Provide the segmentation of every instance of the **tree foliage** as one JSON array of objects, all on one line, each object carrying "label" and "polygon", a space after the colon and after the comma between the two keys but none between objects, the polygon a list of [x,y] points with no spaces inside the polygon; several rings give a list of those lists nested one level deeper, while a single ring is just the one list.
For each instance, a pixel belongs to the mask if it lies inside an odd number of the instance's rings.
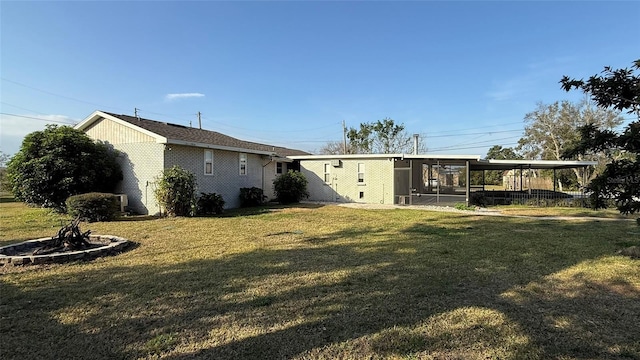
[{"label": "tree foliage", "polygon": [[1,151],[0,152],[0,191],[4,192],[5,191],[9,191],[10,189],[6,172],[6,166],[10,159],[10,155],[6,154]]},{"label": "tree foliage", "polygon": [[337,141],[330,141],[323,145],[318,152],[319,154],[328,155],[338,155],[343,154],[345,153],[344,148],[345,147],[343,142]]},{"label": "tree foliage", "polygon": [[[599,129],[612,129],[621,124],[623,120],[618,111],[593,106],[589,101],[585,100],[577,104],[572,103],[568,101],[556,102],[550,105],[539,103],[536,110],[525,115],[525,130],[517,149],[528,159],[557,160],[563,159],[563,153],[566,148],[576,143],[580,137],[580,128],[585,125],[589,125]],[[576,183],[580,186],[584,186],[584,179],[591,179],[594,175],[593,169],[581,168],[563,175],[568,177],[570,182]],[[572,159],[600,161],[604,165],[606,158],[604,154],[595,152],[590,154],[576,154]]]},{"label": "tree foliage", "polygon": [[[593,75],[587,81],[574,79],[564,76],[560,82],[564,90],[578,89],[589,95],[594,102],[603,108],[611,108],[637,115],[637,120],[630,122],[620,134],[610,130],[597,128],[589,124],[580,128],[580,139],[564,152],[564,157],[571,157],[599,152],[604,152],[611,158],[602,173],[592,180],[588,187],[592,191],[591,196],[592,203],[595,208],[600,208],[605,206],[607,199],[613,199],[619,211],[625,214],[640,212],[640,75],[633,72],[640,69],[640,59],[635,61],[631,69],[613,69],[607,66],[600,75]],[[623,152],[628,155],[619,159],[611,157],[615,152]]]},{"label": "tree foliage", "polygon": [[[509,147],[505,148],[499,145],[494,145],[487,151],[486,159],[509,160],[513,160],[522,159],[522,156],[516,152],[513,148]],[[494,185],[498,185],[502,184],[503,180],[503,171],[499,170],[489,170],[485,171],[484,180],[485,184]]]},{"label": "tree foliage", "polygon": [[371,123],[361,123],[359,128],[350,128],[346,135],[349,140],[349,146],[348,151],[351,153],[359,153],[363,154],[376,153],[381,153],[385,154],[392,153],[408,153],[412,151],[412,143],[411,138],[406,132],[403,124],[396,124],[394,120],[388,118]]},{"label": "tree foliage", "polygon": [[176,165],[168,169],[163,170],[162,174],[157,179],[157,187],[155,190],[155,196],[159,205],[163,207],[169,216],[190,216],[194,215],[196,204],[195,193],[196,195],[196,182],[195,175],[179,166]]},{"label": "tree foliage", "polygon": [[117,152],[104,143],[100,142],[95,142],[83,132],[68,126],[47,125],[46,130],[29,133],[24,139],[19,152],[15,154],[9,162],[7,168],[7,175],[10,188],[16,199],[31,204],[63,210],[65,206],[65,201],[68,197],[76,194],[92,192],[112,192],[117,184],[122,178],[122,172],[117,160]]}]

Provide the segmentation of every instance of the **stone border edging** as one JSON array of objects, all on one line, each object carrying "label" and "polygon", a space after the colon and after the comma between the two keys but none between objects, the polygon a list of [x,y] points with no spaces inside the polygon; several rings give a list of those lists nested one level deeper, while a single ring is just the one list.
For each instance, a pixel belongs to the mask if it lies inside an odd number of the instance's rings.
[{"label": "stone border edging", "polygon": [[110,235],[90,235],[89,241],[93,243],[102,243],[103,246],[91,249],[41,255],[20,255],[12,256],[3,254],[4,250],[10,248],[15,248],[19,249],[35,242],[41,242],[52,241],[51,237],[29,240],[18,243],[0,247],[0,266],[7,265],[27,265],[31,264],[35,265],[49,263],[60,263],[79,260],[93,259],[100,256],[111,255],[122,251],[132,243],[128,240],[121,237]]}]

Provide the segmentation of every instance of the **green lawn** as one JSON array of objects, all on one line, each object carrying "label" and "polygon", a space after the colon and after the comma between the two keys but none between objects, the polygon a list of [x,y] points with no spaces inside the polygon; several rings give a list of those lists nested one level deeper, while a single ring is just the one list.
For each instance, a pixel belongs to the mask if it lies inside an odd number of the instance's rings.
[{"label": "green lawn", "polygon": [[[640,359],[640,261],[616,255],[616,249],[640,244],[640,228],[633,222],[591,221],[584,219],[553,221],[407,210],[360,210],[331,206],[307,206],[254,211],[218,218],[147,219],[133,218],[118,222],[83,224],[83,230],[126,237],[139,245],[117,256],[74,264],[0,269],[0,359],[120,358],[207,359],[293,358],[298,359],[488,359]],[[0,208],[0,240],[5,244],[11,240],[54,235],[60,220],[45,210],[27,208],[17,203],[1,203]]]},{"label": "green lawn", "polygon": [[589,208],[577,207],[543,207],[519,205],[510,205],[506,206],[491,206],[489,209],[498,211],[506,215],[528,216],[545,217],[550,216],[573,217],[595,217],[617,219],[628,219],[632,220],[639,217],[639,214],[626,215],[620,214],[618,210],[613,208],[594,210]]}]

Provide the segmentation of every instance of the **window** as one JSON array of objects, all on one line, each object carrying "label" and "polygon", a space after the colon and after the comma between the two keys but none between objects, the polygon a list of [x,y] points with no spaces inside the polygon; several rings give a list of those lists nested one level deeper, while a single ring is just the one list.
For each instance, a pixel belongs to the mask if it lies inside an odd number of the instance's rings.
[{"label": "window", "polygon": [[359,163],[357,164],[358,178],[358,183],[364,183],[365,169],[365,164],[363,163]]},{"label": "window", "polygon": [[330,163],[324,163],[324,180],[326,183],[330,183],[331,180],[330,175],[330,170],[331,166]]},{"label": "window", "polygon": [[276,162],[276,174],[282,174],[283,172],[283,163],[281,162]]},{"label": "window", "polygon": [[359,199],[364,199],[364,192],[360,191],[362,192],[359,192]]},{"label": "window", "polygon": [[213,175],[213,150],[204,150],[204,174],[207,175]]},{"label": "window", "polygon": [[247,154],[245,153],[240,153],[239,156],[239,174],[242,175],[246,175],[247,173]]}]

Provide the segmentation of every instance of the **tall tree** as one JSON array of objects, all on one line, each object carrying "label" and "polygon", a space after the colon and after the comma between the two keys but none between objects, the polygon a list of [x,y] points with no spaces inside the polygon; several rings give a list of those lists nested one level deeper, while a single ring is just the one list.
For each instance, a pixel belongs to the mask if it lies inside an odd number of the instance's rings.
[{"label": "tall tree", "polygon": [[579,140],[563,154],[567,157],[581,156],[597,152],[603,152],[611,154],[617,151],[623,151],[630,155],[624,158],[612,158],[602,173],[592,180],[588,187],[592,192],[591,196],[592,204],[595,208],[605,207],[607,199],[614,199],[619,212],[626,214],[640,212],[640,75],[633,72],[640,69],[640,58],[633,63],[631,69],[613,69],[607,66],[600,75],[593,75],[587,80],[577,80],[564,76],[560,82],[563,89],[567,91],[578,89],[589,95],[594,102],[603,108],[610,108],[636,115],[636,120],[629,123],[620,134],[608,129],[601,129],[589,124],[581,127]]},{"label": "tall tree", "polygon": [[[560,160],[566,147],[577,142],[580,136],[579,127],[589,124],[599,129],[612,129],[621,124],[623,120],[618,111],[593,106],[589,101],[585,100],[577,104],[572,103],[568,101],[556,102],[550,105],[539,103],[537,109],[525,115],[525,124],[524,135],[519,141],[517,149],[526,159]],[[573,169],[574,180],[580,186],[585,186],[584,179],[591,179],[594,175],[593,169],[585,168]],[[588,160],[605,161],[605,154],[593,153],[591,154],[575,154],[574,159],[581,160]]]},{"label": "tall tree", "polygon": [[[499,145],[493,145],[488,151],[486,157],[487,159],[508,160],[513,160],[522,159],[522,156],[517,153],[514,149],[510,147],[504,148]],[[485,184],[496,185],[502,184],[503,178],[503,171],[499,170],[489,170],[485,172]]]},{"label": "tall tree", "polygon": [[354,128],[350,128],[346,135],[349,140],[349,151],[352,153],[381,153],[385,154],[392,153],[407,153],[412,151],[412,142],[411,138],[406,132],[403,124],[396,124],[394,120],[388,118],[371,123],[361,123],[359,129]]},{"label": "tall tree", "polygon": [[344,143],[339,141],[330,141],[323,145],[318,152],[319,154],[326,155],[338,155],[343,154],[345,153],[344,148]]},{"label": "tall tree", "polygon": [[32,204],[63,210],[65,206],[65,201],[69,196],[89,192],[111,192],[122,178],[122,171],[116,160],[118,154],[102,142],[95,142],[83,132],[68,126],[47,125],[45,130],[32,132],[25,137],[19,151],[10,160],[7,167],[7,175],[11,189],[16,199]]}]

